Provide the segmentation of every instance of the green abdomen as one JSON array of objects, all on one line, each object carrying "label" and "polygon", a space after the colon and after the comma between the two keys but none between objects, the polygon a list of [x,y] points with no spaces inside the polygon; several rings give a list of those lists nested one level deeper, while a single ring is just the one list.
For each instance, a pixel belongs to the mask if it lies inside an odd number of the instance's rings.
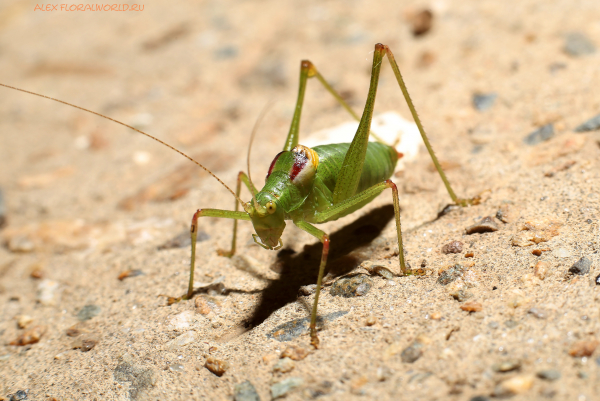
[{"label": "green abdomen", "polygon": [[[369,142],[359,185],[357,189],[357,193],[362,191],[374,185],[390,178],[395,168],[398,159],[398,155],[395,149],[387,145],[376,142]],[[313,148],[319,156],[319,164],[316,175],[332,193],[337,182],[336,180],[349,147],[351,143],[342,143],[340,144],[334,144],[317,146]]]},{"label": "green abdomen", "polygon": [[[350,143],[317,146],[312,148],[320,156],[313,189],[301,208],[295,213],[301,213],[306,222],[315,222],[314,218],[317,213],[328,210],[333,204],[333,194],[339,173]],[[398,154],[394,148],[377,142],[369,142],[360,181],[356,193],[361,192],[374,185],[389,179],[393,173],[398,159]],[[342,213],[328,220],[334,220],[359,209],[363,205],[357,205],[357,207],[346,210]],[[369,199],[366,203],[373,199]]]}]

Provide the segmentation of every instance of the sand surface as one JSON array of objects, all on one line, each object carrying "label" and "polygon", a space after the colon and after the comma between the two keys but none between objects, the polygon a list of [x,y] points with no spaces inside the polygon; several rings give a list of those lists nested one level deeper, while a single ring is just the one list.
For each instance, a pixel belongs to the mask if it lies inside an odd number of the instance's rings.
[{"label": "sand surface", "polygon": [[[573,129],[600,112],[600,53],[584,43],[600,46],[600,6],[597,1],[344,1],[222,1],[179,2],[155,1],[143,4],[144,11],[59,11],[38,11],[34,1],[4,1],[0,6],[0,82],[65,100],[136,126],[196,158],[233,188],[239,170],[245,170],[248,139],[256,118],[267,103],[273,104],[257,135],[251,158],[253,180],[261,186],[271,160],[281,150],[295,106],[300,60],[309,59],[359,113],[365,105],[374,43],[390,45],[432,143],[459,197],[482,196],[482,204],[437,215],[451,201],[424,148],[393,180],[399,185],[406,258],[419,276],[384,278],[372,266],[399,272],[391,196],[387,191],[361,211],[319,227],[332,235],[331,270],[318,307],[325,321],[320,333],[321,349],[311,350],[307,331],[285,343],[267,335],[283,323],[307,317],[314,295],[299,293],[301,287],[315,283],[321,244],[289,223],[283,236],[284,252],[269,252],[252,243],[252,225],[240,222],[237,257],[229,259],[216,254],[230,245],[232,222],[207,217],[200,220],[195,299],[168,306],[166,297],[183,295],[188,281],[189,247],[184,240],[196,208],[234,208],[234,198],[217,181],[170,149],[106,120],[60,104],[0,87],[0,187],[6,222],[0,232],[0,398],[38,400],[227,400],[252,396],[249,381],[261,400],[269,400],[282,382],[297,385],[282,396],[287,399],[468,400],[476,396],[520,399],[592,400],[600,398],[600,331],[599,294],[600,138],[598,131],[576,133]],[[300,136],[352,120],[318,82],[309,81]],[[393,110],[410,116],[388,62],[384,60],[375,113]],[[358,274],[372,286],[359,297],[331,296],[331,283],[344,274]],[[425,9],[434,15],[429,32],[413,35],[415,16]],[[531,132],[552,123],[553,137],[533,144],[523,142]],[[468,234],[465,229],[489,215],[498,231]],[[497,94],[490,108],[482,112],[473,106],[474,94]],[[279,358],[291,344],[309,352],[303,360],[284,360]],[[214,360],[227,364],[220,378],[204,366]],[[592,264],[576,275],[568,270],[584,256]],[[443,253],[442,248],[453,240],[463,243],[460,253]],[[580,44],[576,55],[564,50],[569,38]]]}]

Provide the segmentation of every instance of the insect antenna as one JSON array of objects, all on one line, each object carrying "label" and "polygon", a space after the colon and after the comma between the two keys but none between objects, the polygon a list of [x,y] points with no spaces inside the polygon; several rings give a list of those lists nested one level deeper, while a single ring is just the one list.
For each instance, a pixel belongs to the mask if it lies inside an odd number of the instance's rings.
[{"label": "insect antenna", "polygon": [[129,125],[104,115],[76,105],[54,98],[33,92],[15,87],[0,83],[1,86],[26,93],[51,100],[95,115],[119,124],[146,136],[156,141],[178,153],[191,161],[203,169],[217,180],[221,184],[244,206],[244,203],[235,193],[232,189],[228,186],[212,172],[206,167],[186,154],[163,141],[151,135]]},{"label": "insect antenna", "polygon": [[260,209],[256,200],[256,189],[251,179],[250,162],[250,158],[253,141],[260,125],[266,114],[272,105],[272,102],[269,102],[262,110],[259,116],[256,121],[251,133],[248,149],[247,156],[247,161],[248,179],[250,183],[250,186],[252,194],[252,198],[254,206],[257,211]]}]

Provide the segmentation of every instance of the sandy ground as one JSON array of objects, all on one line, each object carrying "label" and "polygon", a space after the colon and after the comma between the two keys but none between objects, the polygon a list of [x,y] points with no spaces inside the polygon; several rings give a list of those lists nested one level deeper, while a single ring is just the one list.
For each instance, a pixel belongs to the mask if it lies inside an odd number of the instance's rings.
[{"label": "sandy ground", "polygon": [[[137,126],[197,158],[232,187],[238,171],[245,169],[248,137],[257,116],[268,101],[274,103],[257,136],[251,159],[253,177],[260,186],[271,160],[281,149],[294,109],[300,60],[309,58],[356,109],[362,111],[368,86],[373,44],[383,42],[393,49],[424,125],[458,195],[469,197],[482,194],[483,203],[436,218],[450,200],[424,151],[393,179],[399,184],[407,260],[420,275],[388,278],[372,273],[370,291],[351,298],[330,295],[331,286],[325,287],[319,307],[324,319],[320,350],[312,351],[306,331],[286,343],[268,335],[281,324],[306,317],[314,295],[298,294],[300,287],[315,283],[321,244],[289,224],[283,238],[286,252],[269,252],[251,243],[252,225],[240,223],[238,258],[218,257],[217,249],[229,246],[232,222],[209,218],[201,221],[196,285],[218,282],[198,292],[194,300],[168,306],[161,294],[182,295],[188,282],[189,246],[172,247],[168,242],[187,231],[192,214],[198,207],[233,208],[233,197],[211,177],[169,149],[113,123],[54,102],[0,88],[0,180],[6,223],[0,230],[0,398],[36,400],[205,400],[252,399],[252,387],[264,401],[283,383],[296,385],[282,396],[290,400],[319,398],[325,400],[372,399],[464,400],[511,396],[515,399],[595,400],[600,392],[600,315],[598,310],[600,165],[599,132],[574,133],[573,129],[600,111],[600,51],[565,52],[568,36],[576,31],[600,47],[600,6],[597,1],[348,1],[344,2],[278,1],[150,2],[140,11],[37,11],[35,1],[7,1],[0,3],[0,82],[62,99]],[[391,196],[386,192],[365,209],[321,228],[332,234],[331,281],[350,271],[367,273],[370,266],[381,265],[398,273]],[[309,82],[301,130],[303,135],[348,121],[349,117],[317,82]],[[394,111],[410,116],[386,60],[384,64],[375,112]],[[427,8],[433,15],[431,30],[417,37],[413,33],[414,15]],[[555,136],[532,145],[524,143],[526,135],[552,122]],[[467,235],[465,229],[488,215],[499,230]],[[471,101],[475,94],[498,94],[490,109],[479,112]],[[290,344],[311,352],[302,360],[278,359]],[[221,378],[205,367],[208,359],[228,364]],[[582,256],[591,262],[590,272],[568,273]],[[462,242],[461,252],[447,255],[441,248],[452,241]]]}]

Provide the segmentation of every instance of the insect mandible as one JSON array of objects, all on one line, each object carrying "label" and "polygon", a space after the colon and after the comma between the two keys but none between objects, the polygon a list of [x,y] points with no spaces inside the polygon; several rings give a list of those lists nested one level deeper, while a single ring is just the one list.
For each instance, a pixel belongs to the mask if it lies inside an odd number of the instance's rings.
[{"label": "insect mandible", "polygon": [[[400,212],[397,187],[390,179],[399,156],[394,147],[378,142],[369,142],[370,129],[382,61],[386,55],[409,108],[435,166],[453,202],[461,207],[473,203],[472,199],[459,199],[452,189],[432,149],[406,88],[398,66],[390,49],[384,44],[375,44],[369,91],[364,110],[360,119],[342,98],[325,80],[310,61],[301,61],[299,91],[292,123],[282,151],[276,155],[269,168],[265,185],[259,192],[247,174],[241,171],[238,175],[236,191],[232,190],[207,168],[179,150],[152,136],[135,128],[106,116],[63,101],[7,85],[2,86],[56,101],[102,117],[127,127],[149,137],[174,150],[203,168],[235,196],[235,210],[199,209],[193,214],[191,226],[191,255],[189,283],[187,293],[179,298],[172,298],[171,302],[190,299],[194,296],[193,284],[198,223],[198,217],[216,217],[234,219],[232,245],[231,250],[218,252],[223,256],[232,256],[236,251],[237,220],[251,221],[256,232],[253,236],[254,241],[265,249],[276,250],[282,247],[281,236],[286,226],[286,220],[315,237],[323,244],[316,289],[311,314],[310,330],[311,344],[316,348],[319,344],[316,325],[318,301],[330,246],[329,235],[313,225],[338,219],[363,207],[388,188],[392,188],[392,194],[399,249],[399,262],[402,273],[406,275],[411,273],[405,261],[401,233]],[[360,122],[352,142],[317,146],[312,149],[299,144],[299,127],[307,79],[316,77],[332,95]],[[252,194],[252,199],[248,202],[241,201],[240,194],[242,182]],[[241,204],[243,211],[238,210]]]}]

